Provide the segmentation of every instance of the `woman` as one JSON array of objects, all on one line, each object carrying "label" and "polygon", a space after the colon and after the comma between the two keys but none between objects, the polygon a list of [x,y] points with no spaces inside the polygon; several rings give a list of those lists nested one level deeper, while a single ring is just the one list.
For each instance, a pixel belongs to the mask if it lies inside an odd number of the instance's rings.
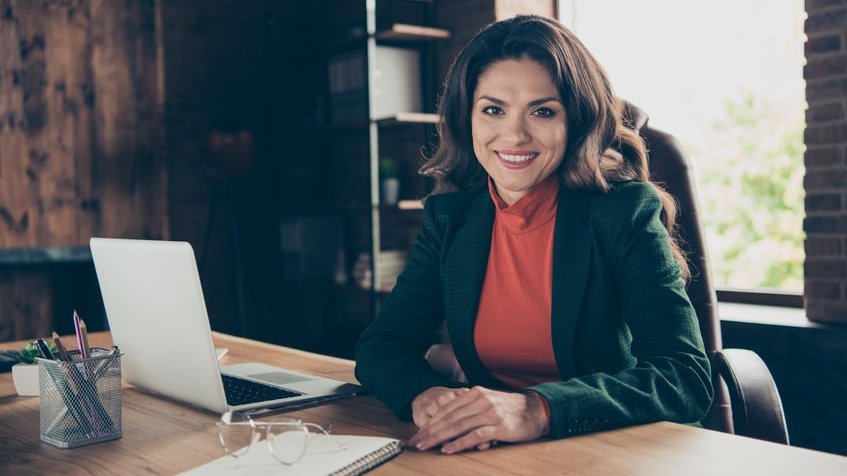
[{"label": "woman", "polygon": [[[493,24],[478,34],[457,57],[448,72],[439,106],[439,149],[421,171],[436,178],[436,191],[426,200],[423,228],[410,254],[408,264],[379,315],[362,334],[357,350],[356,377],[402,418],[411,418],[421,430],[409,442],[421,450],[439,446],[445,454],[472,448],[486,449],[498,441],[529,441],[545,435],[553,438],[653,421],[697,422],[706,415],[713,395],[709,367],[697,321],[684,289],[688,268],[672,234],[675,212],[672,199],[650,182],[644,145],[637,134],[623,125],[621,107],[602,68],[576,37],[557,22],[537,16],[520,16]],[[434,371],[424,357],[436,328],[445,320],[455,356],[470,384],[459,383]]]}]

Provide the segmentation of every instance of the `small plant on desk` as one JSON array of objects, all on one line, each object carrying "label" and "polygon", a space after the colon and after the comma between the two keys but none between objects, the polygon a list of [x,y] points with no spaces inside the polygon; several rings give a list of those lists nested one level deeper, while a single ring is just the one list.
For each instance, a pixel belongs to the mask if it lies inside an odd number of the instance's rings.
[{"label": "small plant on desk", "polygon": [[[39,354],[37,347],[34,343],[29,343],[19,351],[17,357],[19,362],[12,367],[13,381],[18,395],[23,396],[39,396],[39,369],[35,359]],[[48,345],[53,353],[58,353],[58,351],[53,343],[48,341]]]}]

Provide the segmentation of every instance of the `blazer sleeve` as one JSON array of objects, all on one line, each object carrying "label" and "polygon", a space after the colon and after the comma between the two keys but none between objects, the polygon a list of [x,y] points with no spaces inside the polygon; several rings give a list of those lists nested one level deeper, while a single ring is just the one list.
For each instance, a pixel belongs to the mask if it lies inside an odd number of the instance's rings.
[{"label": "blazer sleeve", "polygon": [[437,227],[433,207],[437,197],[432,197],[425,202],[423,226],[410,252],[406,267],[376,318],[363,332],[357,345],[355,374],[358,380],[381,400],[401,419],[411,419],[411,401],[423,391],[434,386],[458,387],[462,384],[448,380],[434,372],[423,356],[431,342],[434,331],[444,318],[440,273],[440,263],[442,248],[442,236]]},{"label": "blazer sleeve", "polygon": [[704,347],[696,315],[686,293],[679,263],[672,256],[667,232],[660,220],[662,206],[657,191],[650,184],[634,182],[624,185],[604,199],[592,215],[595,228],[614,258],[615,273],[623,317],[632,335],[631,352],[636,361],[634,366],[613,374],[597,373],[582,376],[562,382],[544,383],[528,389],[539,393],[549,401],[551,414],[551,437],[564,437],[592,431],[663,420],[685,423],[698,421],[706,415],[713,397],[710,365]]}]

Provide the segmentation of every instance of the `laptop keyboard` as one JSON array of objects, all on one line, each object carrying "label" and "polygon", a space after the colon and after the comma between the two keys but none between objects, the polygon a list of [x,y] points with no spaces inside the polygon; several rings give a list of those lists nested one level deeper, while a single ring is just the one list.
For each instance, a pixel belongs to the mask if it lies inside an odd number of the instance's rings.
[{"label": "laptop keyboard", "polygon": [[226,398],[229,405],[234,406],[293,397],[301,395],[300,393],[286,390],[226,375],[221,375],[225,391]]}]

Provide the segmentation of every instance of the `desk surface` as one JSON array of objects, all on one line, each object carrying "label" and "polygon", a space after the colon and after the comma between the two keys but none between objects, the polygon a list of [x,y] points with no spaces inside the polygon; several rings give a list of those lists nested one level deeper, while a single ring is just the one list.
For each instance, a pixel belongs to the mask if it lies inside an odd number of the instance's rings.
[{"label": "desk surface", "polygon": [[[420,452],[409,450],[375,470],[372,474],[410,475],[491,474],[694,475],[698,474],[847,475],[847,458],[669,423],[658,423],[559,440],[500,446],[490,450],[466,452],[458,455],[442,455],[436,451]],[[54,448],[39,441],[39,407],[37,397],[17,397],[10,373],[0,375],[0,474],[173,474],[218,458],[224,454],[218,442],[215,425],[218,416],[140,391],[128,386],[122,391],[123,437],[119,440],[68,450]],[[364,396],[290,413],[303,420],[332,425],[333,433],[387,436],[404,439],[415,433],[413,425],[399,421],[373,396]],[[257,361],[353,382],[353,362],[215,333],[215,345],[231,349],[221,364]],[[109,347],[112,341],[107,333],[92,334],[92,345]],[[0,349],[19,348],[21,343],[4,343]]]}]

